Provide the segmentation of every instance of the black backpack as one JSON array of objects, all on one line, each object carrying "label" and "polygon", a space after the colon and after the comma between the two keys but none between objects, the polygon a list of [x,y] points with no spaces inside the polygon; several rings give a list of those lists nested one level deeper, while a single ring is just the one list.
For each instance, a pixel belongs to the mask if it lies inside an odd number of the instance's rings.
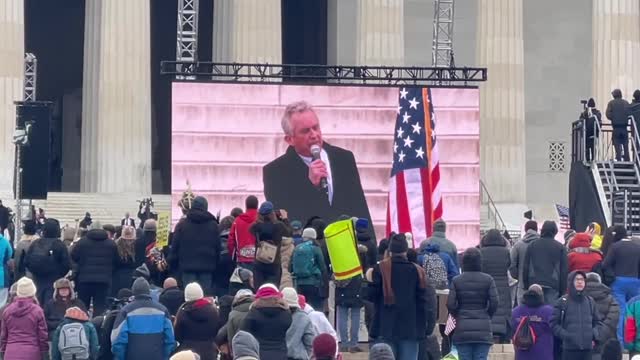
[{"label": "black backpack", "polygon": [[523,351],[527,351],[531,349],[535,344],[537,340],[537,336],[535,332],[530,323],[530,320],[528,316],[521,317],[521,319],[517,327],[512,339],[514,347],[519,350]]},{"label": "black backpack", "polygon": [[27,252],[26,261],[26,269],[35,275],[51,275],[51,272],[56,269],[56,257],[54,252],[53,243],[50,239],[41,238],[33,242]]}]

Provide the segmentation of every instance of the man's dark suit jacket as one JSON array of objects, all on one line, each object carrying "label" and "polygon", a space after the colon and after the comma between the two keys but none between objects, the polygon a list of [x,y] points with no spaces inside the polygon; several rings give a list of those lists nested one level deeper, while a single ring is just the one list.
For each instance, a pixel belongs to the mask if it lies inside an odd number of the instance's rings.
[{"label": "man's dark suit jacket", "polygon": [[371,225],[371,218],[362,187],[354,156],[352,152],[338,147],[332,146],[325,142],[323,146],[329,158],[333,183],[333,202],[330,204],[326,193],[313,185],[308,178],[309,168],[291,146],[288,147],[285,154],[264,166],[263,171],[264,192],[266,199],[272,202],[277,209],[285,209],[288,213],[289,219],[301,220],[303,224],[313,216],[319,216],[329,223],[335,221],[341,215],[347,215],[368,219]]},{"label": "man's dark suit jacket", "polygon": [[133,218],[129,218],[126,225],[124,221],[128,219],[123,218],[122,220],[121,218],[121,226],[126,226],[124,225],[131,226],[135,227],[135,220]]}]

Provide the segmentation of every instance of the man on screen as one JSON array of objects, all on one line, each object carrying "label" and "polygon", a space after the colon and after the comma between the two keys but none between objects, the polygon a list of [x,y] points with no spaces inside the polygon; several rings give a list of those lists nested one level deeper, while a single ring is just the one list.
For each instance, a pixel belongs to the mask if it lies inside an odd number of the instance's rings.
[{"label": "man on screen", "polygon": [[[319,216],[331,223],[343,214],[371,220],[353,153],[347,150],[323,142],[319,119],[311,106],[304,100],[287,105],[281,124],[284,132],[284,139],[289,145],[285,154],[264,166],[263,171],[264,190],[266,199],[274,203],[276,207],[286,209],[292,218],[299,219],[305,222],[313,216]],[[311,150],[315,145],[320,147],[320,153],[315,160]],[[321,186],[326,180],[326,187]]]}]

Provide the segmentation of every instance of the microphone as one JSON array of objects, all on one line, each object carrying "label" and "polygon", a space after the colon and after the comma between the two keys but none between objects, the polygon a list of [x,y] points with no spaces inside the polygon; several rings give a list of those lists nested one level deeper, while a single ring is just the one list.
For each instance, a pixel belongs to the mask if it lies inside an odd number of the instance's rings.
[{"label": "microphone", "polygon": [[[313,145],[312,145],[310,151],[311,149],[312,159],[313,161],[321,159],[321,148],[319,145],[315,144]],[[326,177],[322,177],[320,182],[320,186],[323,190],[324,192],[328,194],[328,183]]]}]

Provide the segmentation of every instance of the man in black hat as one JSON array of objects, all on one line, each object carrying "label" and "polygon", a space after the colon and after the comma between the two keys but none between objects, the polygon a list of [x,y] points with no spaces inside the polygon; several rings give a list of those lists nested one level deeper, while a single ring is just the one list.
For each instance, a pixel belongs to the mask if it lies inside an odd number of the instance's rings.
[{"label": "man in black hat", "polygon": [[590,98],[584,111],[581,115],[581,119],[584,121],[586,142],[585,151],[585,157],[587,161],[592,161],[595,156],[595,144],[596,140],[599,136],[599,130],[602,125],[602,113],[596,108],[595,99]]},{"label": "man in black hat", "polygon": [[407,259],[408,243],[404,234],[398,234],[393,236],[389,242],[389,248],[390,256],[379,262],[374,268],[372,277],[373,283],[369,298],[375,305],[375,312],[370,331],[371,337],[391,345],[398,359],[418,358],[419,341],[432,333],[435,325],[435,319],[436,301],[434,288],[428,284],[424,270]]},{"label": "man in black hat", "polygon": [[608,104],[606,112],[607,118],[611,121],[613,128],[613,142],[617,161],[629,161],[628,144],[628,129],[627,131],[630,104],[622,98],[622,93],[620,89],[616,89],[612,91],[613,99]]}]

